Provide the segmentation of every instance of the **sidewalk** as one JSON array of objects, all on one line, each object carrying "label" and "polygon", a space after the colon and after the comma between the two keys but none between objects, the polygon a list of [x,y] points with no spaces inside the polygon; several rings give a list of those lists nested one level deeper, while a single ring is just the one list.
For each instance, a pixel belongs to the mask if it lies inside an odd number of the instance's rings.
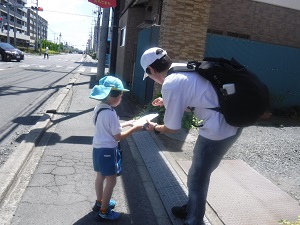
[{"label": "sidewalk", "polygon": [[[77,75],[61,93],[45,115],[31,131],[26,139],[10,161],[0,172],[0,181],[1,185],[0,192],[1,199],[0,212],[0,224],[6,225],[10,224],[41,225],[56,225],[60,224],[67,225],[73,224],[80,225],[88,225],[99,224],[94,218],[95,213],[91,209],[95,201],[95,195],[94,184],[95,174],[92,167],[92,139],[94,132],[94,126],[92,122],[92,113],[97,101],[88,98],[91,89],[95,83],[95,74],[85,73]],[[141,225],[167,225],[171,223],[151,181],[146,169],[143,170],[143,163],[139,158],[138,152],[131,151],[126,141],[121,144],[124,150],[123,159],[123,175],[119,177],[112,197],[117,201],[116,211],[123,212],[120,220],[109,224],[124,225],[134,224]],[[120,116],[130,120],[130,107],[123,103]],[[8,191],[6,186],[15,187]],[[87,61],[84,66],[91,66]]]},{"label": "sidewalk", "polygon": [[[94,214],[91,210],[95,200],[94,182],[95,176],[92,166],[91,146],[94,129],[91,118],[93,109],[97,102],[88,98],[89,93],[95,82],[95,74],[85,73],[76,75],[42,119],[33,129],[32,136],[22,143],[20,152],[28,152],[29,157],[23,156],[24,160],[28,159],[27,163],[19,162],[23,167],[23,171],[20,175],[14,167],[18,164],[14,162],[5,167],[10,174],[0,171],[1,181],[0,196],[7,195],[1,206],[0,221],[10,220],[12,225],[22,224],[29,225],[53,225],[64,224],[87,225],[100,224],[94,220]],[[117,201],[116,211],[122,212],[121,220],[106,224],[123,225],[135,224],[140,225],[180,225],[184,223],[176,218],[170,212],[172,206],[184,204],[187,199],[186,175],[190,165],[191,161],[179,161],[173,158],[165,149],[155,134],[145,131],[141,131],[134,134],[122,143],[123,153],[123,175],[119,177],[112,197]],[[206,218],[206,225],[251,225],[256,224],[273,225],[281,218],[296,220],[293,216],[300,212],[300,206],[289,196],[271,183],[242,161],[236,160],[224,160],[218,169],[213,173],[208,200]],[[116,109],[121,120],[128,120],[136,115],[128,99],[124,98],[121,105]],[[8,185],[14,177],[14,189],[9,192],[5,191],[4,185]],[[40,140],[33,134],[45,132],[38,146],[33,146]]]}]

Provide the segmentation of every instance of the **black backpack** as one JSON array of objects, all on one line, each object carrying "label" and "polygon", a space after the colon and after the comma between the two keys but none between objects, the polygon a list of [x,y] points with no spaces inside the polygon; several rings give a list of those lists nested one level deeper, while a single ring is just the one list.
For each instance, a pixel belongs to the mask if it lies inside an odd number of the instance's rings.
[{"label": "black backpack", "polygon": [[[169,70],[168,74],[178,71],[184,72],[191,71],[196,71],[203,77],[210,81],[217,93],[220,107],[211,109],[217,111],[223,114],[227,123],[233,126],[242,127],[253,125],[259,118],[269,107],[269,94],[267,86],[260,81],[258,77],[247,69],[233,58],[229,60],[221,58],[216,58],[208,57],[203,59],[201,62],[195,61],[188,62],[187,67],[174,67]],[[225,85],[223,89],[223,84],[230,84],[229,86],[235,87],[235,92],[231,94],[228,94]]]}]

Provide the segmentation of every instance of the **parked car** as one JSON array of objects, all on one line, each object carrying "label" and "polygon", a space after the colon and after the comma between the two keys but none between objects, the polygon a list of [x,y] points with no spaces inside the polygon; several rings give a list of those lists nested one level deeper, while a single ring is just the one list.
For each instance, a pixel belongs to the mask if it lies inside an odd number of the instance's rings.
[{"label": "parked car", "polygon": [[24,60],[24,53],[18,49],[9,44],[4,42],[0,42],[0,61],[8,61],[15,60],[19,62],[22,60]]}]

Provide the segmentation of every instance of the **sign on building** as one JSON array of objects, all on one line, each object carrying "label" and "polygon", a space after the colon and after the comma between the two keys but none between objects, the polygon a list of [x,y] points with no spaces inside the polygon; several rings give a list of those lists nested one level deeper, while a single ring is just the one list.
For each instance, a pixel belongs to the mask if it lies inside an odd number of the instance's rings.
[{"label": "sign on building", "polygon": [[116,0],[88,0],[88,2],[90,2],[99,6],[103,8],[116,7]]}]

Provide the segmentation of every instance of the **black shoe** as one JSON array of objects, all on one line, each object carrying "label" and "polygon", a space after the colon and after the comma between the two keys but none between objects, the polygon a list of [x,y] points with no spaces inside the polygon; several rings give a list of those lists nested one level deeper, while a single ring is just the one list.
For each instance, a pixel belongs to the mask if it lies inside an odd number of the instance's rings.
[{"label": "black shoe", "polygon": [[181,219],[185,219],[186,218],[188,213],[187,212],[186,210],[187,206],[186,204],[184,205],[180,207],[181,206],[176,206],[171,209],[173,210],[171,210],[174,216]]}]

